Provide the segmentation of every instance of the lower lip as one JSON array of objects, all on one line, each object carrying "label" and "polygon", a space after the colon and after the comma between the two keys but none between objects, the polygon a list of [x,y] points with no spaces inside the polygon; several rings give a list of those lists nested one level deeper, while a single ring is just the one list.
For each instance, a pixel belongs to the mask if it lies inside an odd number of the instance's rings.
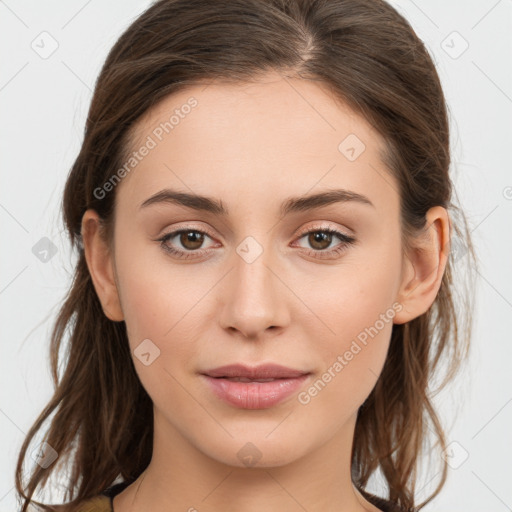
[{"label": "lower lip", "polygon": [[222,400],[236,407],[246,409],[264,409],[269,408],[281,402],[300,388],[309,375],[308,374],[295,378],[287,378],[266,382],[247,382],[233,381],[223,378],[215,378],[205,375],[203,375],[214,393]]}]

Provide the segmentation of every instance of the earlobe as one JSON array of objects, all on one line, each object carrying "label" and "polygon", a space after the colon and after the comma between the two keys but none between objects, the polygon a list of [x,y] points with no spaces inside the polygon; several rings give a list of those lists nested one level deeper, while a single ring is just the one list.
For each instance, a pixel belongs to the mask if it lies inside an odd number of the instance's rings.
[{"label": "earlobe", "polygon": [[411,242],[412,247],[408,252],[404,266],[402,281],[396,300],[404,307],[394,318],[394,323],[403,324],[425,313],[434,302],[440,288],[449,254],[449,246],[451,222],[447,210],[439,205],[428,210],[426,217],[426,227],[424,232]]},{"label": "earlobe", "polygon": [[107,243],[102,236],[101,229],[100,219],[96,211],[88,209],[83,216],[81,231],[85,255],[87,264],[93,283],[95,289],[105,314],[111,321],[121,321],[125,319],[121,308],[117,286],[115,280],[113,256],[110,251]]}]

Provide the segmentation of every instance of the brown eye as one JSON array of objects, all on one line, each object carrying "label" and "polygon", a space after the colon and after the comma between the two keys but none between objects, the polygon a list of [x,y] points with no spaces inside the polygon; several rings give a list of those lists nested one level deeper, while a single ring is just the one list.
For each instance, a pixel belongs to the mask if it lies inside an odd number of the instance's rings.
[{"label": "brown eye", "polygon": [[180,234],[179,240],[183,247],[189,250],[195,250],[200,248],[204,241],[204,234],[200,232],[196,231],[182,231]]},{"label": "brown eye", "polygon": [[187,258],[185,259],[201,257],[211,250],[207,247],[203,247],[206,238],[212,238],[209,234],[200,230],[190,228],[173,231],[167,234],[158,240],[165,251],[177,258]]},{"label": "brown eye", "polygon": [[[333,229],[329,228],[319,228],[306,231],[302,231],[301,235],[298,239],[304,239],[305,244],[307,247],[301,245],[308,255],[322,259],[336,257],[336,255],[340,255],[347,250],[349,246],[355,243],[356,239],[353,237]],[[339,243],[335,244],[335,239],[339,239]]]},{"label": "brown eye", "polygon": [[332,241],[332,233],[323,231],[319,231],[315,232],[311,232],[308,237],[308,241],[311,247],[316,250],[323,250],[327,249],[330,245]]}]

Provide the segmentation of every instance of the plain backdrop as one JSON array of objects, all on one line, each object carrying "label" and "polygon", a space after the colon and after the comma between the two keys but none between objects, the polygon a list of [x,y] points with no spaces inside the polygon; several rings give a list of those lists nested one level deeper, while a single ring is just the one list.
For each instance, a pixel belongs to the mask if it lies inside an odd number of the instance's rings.
[{"label": "plain backdrop", "polygon": [[[0,278],[1,380],[0,421],[0,511],[14,511],[14,464],[24,436],[52,393],[48,359],[49,332],[60,301],[69,286],[74,261],[60,220],[60,203],[65,178],[78,151],[94,83],[109,49],[129,23],[149,5],[147,1],[121,0],[0,1],[0,104],[1,156],[0,219],[1,239]],[[449,105],[452,135],[453,177],[461,205],[467,213],[480,262],[477,285],[473,347],[467,370],[436,401],[448,431],[450,470],[448,481],[440,496],[423,510],[430,511],[498,512],[512,510],[512,435],[512,339],[510,334],[512,327],[512,129],[512,0],[446,1],[399,0],[390,2],[408,19],[435,59]],[[425,489],[438,475],[434,471],[425,477]]]}]

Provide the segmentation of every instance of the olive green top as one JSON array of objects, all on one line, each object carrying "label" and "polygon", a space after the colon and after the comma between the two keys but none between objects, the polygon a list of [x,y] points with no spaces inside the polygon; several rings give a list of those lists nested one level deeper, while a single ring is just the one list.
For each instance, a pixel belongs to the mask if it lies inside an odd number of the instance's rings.
[{"label": "olive green top", "polygon": [[77,510],[77,512],[112,512],[111,499],[110,497],[103,495],[99,495],[95,497],[83,502]]}]

